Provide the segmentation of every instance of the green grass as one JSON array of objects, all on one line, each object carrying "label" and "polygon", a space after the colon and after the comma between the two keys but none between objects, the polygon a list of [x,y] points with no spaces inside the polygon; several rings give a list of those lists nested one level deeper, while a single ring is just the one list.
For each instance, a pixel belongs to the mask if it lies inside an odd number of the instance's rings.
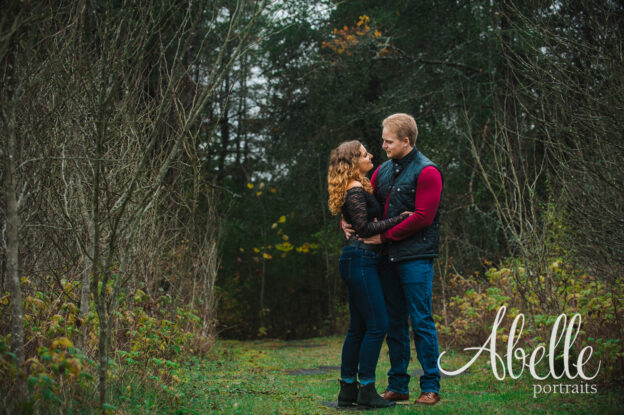
[{"label": "green grass", "polygon": [[[114,403],[118,413],[142,413],[204,414],[211,413],[238,414],[321,414],[360,413],[339,411],[323,405],[323,401],[335,401],[338,391],[339,370],[316,374],[294,375],[287,370],[312,369],[322,366],[340,366],[341,337],[326,337],[293,342],[275,341],[217,341],[210,358],[188,362],[175,369],[177,379],[162,383],[132,368],[114,382]],[[624,410],[622,390],[609,390],[599,387],[597,394],[542,394],[533,399],[533,380],[527,370],[518,380],[507,379],[500,381],[494,378],[486,357],[482,356],[469,370],[467,374],[452,378],[443,378],[441,382],[441,402],[433,407],[423,407],[411,404],[378,411],[394,415],[419,413],[468,414],[564,414],[621,414]],[[386,386],[386,373],[389,367],[387,351],[384,345],[377,370],[377,388],[380,393]],[[470,359],[467,353],[451,352],[445,356],[445,367],[458,368]],[[410,381],[411,402],[419,395],[417,376]],[[540,382],[571,384],[575,382],[563,379]],[[413,359],[409,371],[420,367],[413,352]]]}]

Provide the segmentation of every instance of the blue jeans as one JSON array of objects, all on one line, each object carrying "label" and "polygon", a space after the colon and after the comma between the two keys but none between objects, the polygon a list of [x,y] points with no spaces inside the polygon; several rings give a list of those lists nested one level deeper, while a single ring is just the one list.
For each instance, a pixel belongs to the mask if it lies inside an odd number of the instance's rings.
[{"label": "blue jeans", "polygon": [[410,358],[410,340],[408,316],[411,320],[417,357],[423,369],[424,374],[420,378],[420,384],[421,392],[433,392],[438,393],[440,388],[440,374],[437,363],[439,353],[436,327],[432,315],[432,301],[433,259],[427,259],[409,260],[396,263],[390,262],[387,256],[382,255],[380,259],[379,276],[384,291],[389,319],[389,329],[386,341],[389,349],[391,368],[388,373],[388,389],[400,393],[409,393],[408,387],[410,376],[407,371]]},{"label": "blue jeans", "polygon": [[350,322],[348,332],[344,342],[342,353],[341,376],[344,381],[354,382],[357,375],[361,384],[367,384],[375,382],[375,371],[382,344],[388,329],[388,315],[378,272],[380,254],[375,252],[345,245],[339,263],[339,272],[348,289],[348,295],[350,315]]}]

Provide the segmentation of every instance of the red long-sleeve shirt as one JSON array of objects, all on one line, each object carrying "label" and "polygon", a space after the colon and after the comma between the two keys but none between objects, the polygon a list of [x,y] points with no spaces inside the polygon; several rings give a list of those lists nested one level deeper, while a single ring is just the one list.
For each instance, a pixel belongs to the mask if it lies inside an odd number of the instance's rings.
[{"label": "red long-sleeve shirt", "polygon": [[[385,232],[381,234],[382,241],[390,240],[397,241],[404,239],[431,225],[433,221],[439,205],[442,188],[442,180],[440,172],[434,166],[427,166],[421,172],[418,178],[415,196],[415,208],[413,213],[405,220]],[[379,166],[372,175],[371,184],[373,188],[375,187]],[[384,203],[384,218],[388,217],[387,216],[390,193]]]}]

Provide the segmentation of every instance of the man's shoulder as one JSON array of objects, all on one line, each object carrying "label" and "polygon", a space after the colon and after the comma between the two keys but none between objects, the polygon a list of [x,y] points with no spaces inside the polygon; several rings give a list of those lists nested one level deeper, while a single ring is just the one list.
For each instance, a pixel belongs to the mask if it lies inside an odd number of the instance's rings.
[{"label": "man's shoulder", "polygon": [[418,156],[415,160],[421,159],[420,160],[421,162],[428,163],[435,165],[435,163],[423,153],[419,151]]},{"label": "man's shoulder", "polygon": [[430,159],[421,152],[419,151],[416,156],[412,159],[410,164],[415,166],[419,166],[421,170],[427,167],[432,166],[439,170],[437,164]]},{"label": "man's shoulder", "polygon": [[431,160],[422,153],[419,153],[417,158],[414,159],[413,163],[419,165],[419,174],[426,171],[428,173],[426,177],[440,176],[438,177],[442,178],[442,172],[436,163]]}]

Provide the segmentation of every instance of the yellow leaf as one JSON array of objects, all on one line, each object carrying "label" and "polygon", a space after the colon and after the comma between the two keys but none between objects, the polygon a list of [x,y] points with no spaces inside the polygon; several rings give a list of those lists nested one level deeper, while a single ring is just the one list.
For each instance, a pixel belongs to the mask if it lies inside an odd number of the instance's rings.
[{"label": "yellow leaf", "polygon": [[277,223],[273,223],[271,227],[271,229],[273,229],[277,228],[278,224]]},{"label": "yellow leaf", "polygon": [[242,254],[243,253],[245,252],[244,248],[239,248],[239,250]]},{"label": "yellow leaf", "polygon": [[278,249],[280,251],[287,252],[292,250],[293,249],[293,245],[289,242],[283,242],[285,243],[278,244],[276,245],[276,249]]},{"label": "yellow leaf", "polygon": [[257,248],[253,248],[253,249],[255,253],[259,253],[261,251]]},{"label": "yellow leaf", "polygon": [[269,254],[265,252],[264,254],[263,252],[263,257],[266,259],[272,259],[272,256]]},{"label": "yellow leaf", "polygon": [[259,189],[261,190],[263,189],[265,185],[264,182],[261,182],[259,185]]},{"label": "yellow leaf", "polygon": [[255,186],[251,183],[247,183],[247,187],[250,189],[253,189],[254,187]]},{"label": "yellow leaf", "polygon": [[270,188],[270,192],[274,194],[277,193],[277,189],[275,188]]},{"label": "yellow leaf", "polygon": [[68,349],[73,346],[72,342],[66,337],[61,337],[52,342],[52,348],[55,349],[59,348]]},{"label": "yellow leaf", "polygon": [[262,193],[262,191],[259,191],[255,194],[258,196],[260,196]]},{"label": "yellow leaf", "polygon": [[286,235],[282,235],[282,239],[285,241],[288,241],[289,237]]},{"label": "yellow leaf", "polygon": [[278,222],[280,223],[284,223],[286,221],[286,217],[283,215],[279,218]]}]

